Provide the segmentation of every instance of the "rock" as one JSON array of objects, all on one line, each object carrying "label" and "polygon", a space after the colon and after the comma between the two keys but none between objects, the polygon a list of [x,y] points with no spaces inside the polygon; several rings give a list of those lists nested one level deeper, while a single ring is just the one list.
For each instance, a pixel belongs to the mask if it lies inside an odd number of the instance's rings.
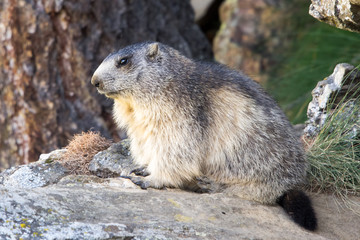
[{"label": "rock", "polygon": [[67,175],[62,178],[62,179],[58,181],[57,185],[65,186],[70,187],[81,187],[86,185],[101,184],[97,186],[101,186],[104,185],[115,188],[128,189],[138,189],[138,188],[131,180],[124,178],[100,178],[96,176],[90,175]]},{"label": "rock", "polygon": [[[304,131],[305,137],[313,137],[317,135],[324,125],[326,120],[337,107],[338,103],[347,104],[343,111],[346,115],[342,115],[343,118],[347,116],[345,112],[352,113],[355,108],[355,104],[359,104],[360,80],[360,71],[354,68],[354,66],[344,63],[336,65],[332,74],[324,80],[319,82],[312,92],[313,100],[309,103],[307,113],[308,119]],[[356,90],[358,94],[355,94]]]},{"label": "rock", "polygon": [[132,159],[129,152],[130,142],[129,140],[125,140],[114,144],[106,150],[102,151],[95,155],[92,161],[90,162],[89,167],[90,172],[100,177],[107,178],[109,177],[126,176],[131,174],[129,173],[137,167],[133,164]]},{"label": "rock", "polygon": [[[62,183],[67,180],[60,180],[69,174],[69,170],[61,164],[61,157],[68,151],[65,149],[58,149],[46,154],[41,154],[38,161],[27,165],[22,165],[10,168],[0,173],[0,185],[22,188],[32,189],[33,188],[41,187],[59,182],[60,181]],[[89,166],[90,172],[99,177],[105,178],[123,176],[129,176],[131,171],[136,168],[132,161],[129,150],[130,144],[129,140],[126,139],[114,144],[106,150],[102,151],[95,155]],[[97,177],[93,176],[93,179],[98,179]],[[123,187],[128,185],[120,184]],[[135,185],[131,183],[130,185],[134,187]]]},{"label": "rock", "polygon": [[287,18],[289,10],[289,5],[287,0],[274,0],[270,1],[266,0],[227,0],[221,5],[220,12],[220,16],[221,26],[214,40],[213,49],[216,60],[231,67],[242,71],[257,81],[264,83],[268,78],[268,71],[270,71],[271,67],[275,66],[279,55],[285,49],[289,42],[290,31],[287,24],[291,20]]},{"label": "rock", "polygon": [[[46,158],[43,155],[40,161],[32,163],[28,165],[24,165],[13,167],[4,171],[5,172],[0,173],[0,186],[3,185],[9,187],[30,189],[34,188],[41,187],[58,182],[59,180],[67,174],[67,169],[62,166],[59,162],[54,161],[51,157],[58,156],[59,151],[63,151],[61,150],[56,151],[56,152],[48,154]],[[51,161],[48,160],[51,159]]]},{"label": "rock", "polygon": [[67,151],[66,149],[58,149],[49,153],[43,154],[42,153],[39,157],[38,163],[49,163],[60,160],[62,157]]},{"label": "rock", "polygon": [[[360,231],[354,222],[359,222],[360,216],[346,208],[334,214],[339,200],[329,196],[311,194],[320,229],[314,233],[306,231],[294,223],[280,206],[268,206],[245,200],[219,192],[208,179],[199,179],[206,188],[215,193],[203,194],[175,189],[158,190],[154,189],[143,190],[125,178],[101,178],[91,175],[66,175],[66,170],[56,161],[49,161],[64,154],[64,149],[41,156],[41,161],[13,168],[0,174],[0,239],[296,239],[356,239]],[[125,140],[96,155],[93,160],[98,165],[96,171],[101,177],[125,173],[132,169],[128,148],[129,141]],[[109,161],[112,154],[116,164],[111,165]],[[354,198],[350,201],[360,204],[360,198]]]},{"label": "rock", "polygon": [[191,0],[191,4],[193,8],[195,13],[195,17],[194,20],[197,21],[204,16],[209,7],[214,1],[215,0]]},{"label": "rock", "polygon": [[337,1],[333,0],[312,0],[309,10],[309,14],[318,20],[329,24],[338,28],[356,32],[360,32],[360,0],[341,0]]},{"label": "rock", "polygon": [[20,189],[9,186],[0,186],[0,238],[5,239],[150,239],[297,239],[356,239],[359,233],[357,226],[353,223],[359,220],[356,215],[346,210],[334,214],[335,202],[324,195],[318,195],[313,197],[319,220],[319,231],[312,233],[302,229],[292,222],[279,206],[267,206],[218,193],[214,194],[200,194],[173,189],[163,190],[143,190],[120,187],[111,183],[115,181],[130,181],[126,179],[101,179],[94,176],[66,176],[58,184],[30,189]]}]

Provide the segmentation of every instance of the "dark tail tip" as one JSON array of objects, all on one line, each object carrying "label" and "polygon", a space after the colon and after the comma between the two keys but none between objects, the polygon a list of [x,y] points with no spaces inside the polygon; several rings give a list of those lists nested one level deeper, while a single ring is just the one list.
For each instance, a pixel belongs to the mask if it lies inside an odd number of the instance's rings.
[{"label": "dark tail tip", "polygon": [[308,196],[303,192],[299,190],[290,190],[285,192],[282,196],[278,198],[277,203],[284,208],[284,209],[297,224],[308,230],[312,231],[316,230],[317,226],[317,220],[310,200]]}]

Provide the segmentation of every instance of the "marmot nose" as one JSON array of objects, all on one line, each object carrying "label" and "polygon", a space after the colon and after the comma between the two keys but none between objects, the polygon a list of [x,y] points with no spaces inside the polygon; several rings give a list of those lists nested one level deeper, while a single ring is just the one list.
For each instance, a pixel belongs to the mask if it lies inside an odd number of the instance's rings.
[{"label": "marmot nose", "polygon": [[91,84],[97,88],[101,88],[102,86],[101,80],[96,76],[94,75],[91,80]]}]

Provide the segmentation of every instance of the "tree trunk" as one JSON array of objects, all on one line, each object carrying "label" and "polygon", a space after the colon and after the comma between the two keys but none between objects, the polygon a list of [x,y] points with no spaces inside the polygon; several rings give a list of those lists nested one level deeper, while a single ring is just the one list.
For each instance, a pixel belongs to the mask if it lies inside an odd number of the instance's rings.
[{"label": "tree trunk", "polygon": [[210,46],[194,22],[193,12],[188,1],[144,0],[131,1],[127,0],[25,0],[0,0],[0,166],[0,170],[18,164],[23,164],[37,159],[40,153],[47,152],[66,145],[69,138],[75,133],[91,129],[100,131],[104,136],[116,138],[120,135],[114,128],[111,118],[111,101],[96,93],[89,81],[94,70],[109,53],[131,43],[150,40],[161,41],[178,49],[188,56],[200,59],[211,58]]}]

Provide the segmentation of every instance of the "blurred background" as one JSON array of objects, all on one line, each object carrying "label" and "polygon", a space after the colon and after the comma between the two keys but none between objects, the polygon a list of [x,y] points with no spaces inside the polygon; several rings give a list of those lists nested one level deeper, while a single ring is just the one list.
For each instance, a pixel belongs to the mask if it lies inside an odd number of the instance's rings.
[{"label": "blurred background", "polygon": [[216,60],[234,69],[241,70],[264,86],[267,90],[278,102],[293,123],[303,123],[306,119],[307,105],[311,99],[311,91],[319,81],[330,74],[337,63],[346,62],[357,66],[360,62],[360,34],[341,30],[319,22],[308,14],[310,1],[300,0],[138,0],[77,0],[15,0],[0,0],[0,170],[16,165],[36,161],[41,153],[45,153],[65,146],[74,134],[89,130],[100,131],[103,136],[117,141],[125,136],[123,131],[116,129],[111,116],[112,101],[98,94],[90,83],[91,76],[95,69],[108,54],[129,44],[144,41],[160,41],[179,50],[188,57],[209,61]]}]

